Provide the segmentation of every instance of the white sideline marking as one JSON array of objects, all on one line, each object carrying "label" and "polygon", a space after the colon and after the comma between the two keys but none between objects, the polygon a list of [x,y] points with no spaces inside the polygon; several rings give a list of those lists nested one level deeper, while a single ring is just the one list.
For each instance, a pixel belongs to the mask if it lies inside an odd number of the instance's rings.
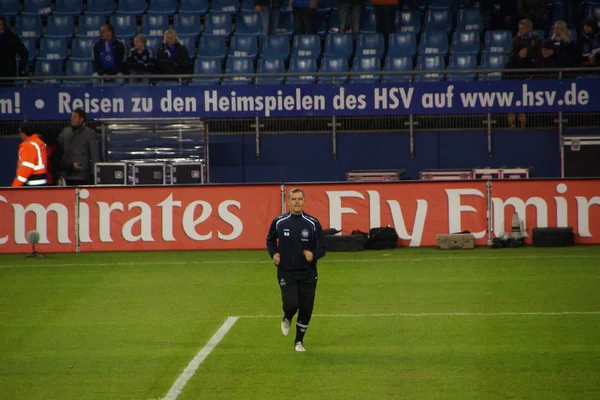
[{"label": "white sideline marking", "polygon": [[[404,261],[409,262],[432,261],[457,260],[516,260],[539,259],[593,259],[600,258],[600,254],[595,255],[539,255],[517,256],[449,256],[445,257],[437,256],[429,257],[425,256],[421,257],[384,257],[376,259],[323,259],[320,264],[339,263],[373,263],[400,262]],[[266,264],[272,264],[271,260],[205,260],[201,261],[179,261],[175,262],[163,261],[116,262],[110,263],[61,263],[47,264],[40,262],[33,264],[18,264],[0,265],[0,268],[46,267],[95,266],[126,266],[149,265],[168,265],[172,266],[181,265],[208,265],[231,264],[243,265]]]},{"label": "white sideline marking", "polygon": [[[313,317],[411,317],[462,316],[553,316],[576,315],[600,315],[600,311],[567,311],[563,312],[509,312],[487,313],[467,313],[463,312],[453,313],[399,313],[365,314],[313,314]],[[251,319],[274,318],[281,318],[281,315],[256,315],[254,316],[240,316],[239,318]]]},{"label": "white sideline marking", "polygon": [[223,338],[226,334],[233,326],[240,317],[234,316],[230,316],[194,358],[175,382],[163,400],[175,400],[181,392],[189,380],[194,374],[200,365]]}]

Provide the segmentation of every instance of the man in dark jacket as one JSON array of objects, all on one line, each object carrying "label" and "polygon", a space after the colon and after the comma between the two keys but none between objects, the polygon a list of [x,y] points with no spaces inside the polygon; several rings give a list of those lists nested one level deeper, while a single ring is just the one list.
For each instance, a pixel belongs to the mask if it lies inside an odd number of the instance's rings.
[{"label": "man in dark jacket", "polygon": [[110,24],[105,24],[101,27],[100,34],[101,40],[96,43],[93,48],[92,57],[94,75],[123,75],[125,52],[125,48],[122,42],[116,39],[114,35],[114,27]]},{"label": "man in dark jacket", "polygon": [[262,26],[261,31],[261,35],[264,36],[276,34],[279,20],[280,12],[283,2],[282,0],[254,0],[255,9],[261,16],[261,22]]},{"label": "man in dark jacket", "polygon": [[61,172],[67,185],[87,185],[93,183],[92,177],[95,165],[99,160],[99,152],[96,132],[85,124],[86,114],[82,109],[77,109],[72,112],[71,126],[65,128],[58,137],[58,141],[59,147],[62,152],[61,163]]},{"label": "man in dark jacket", "polygon": [[180,43],[176,33],[174,30],[167,30],[164,35],[164,40],[162,44],[158,46],[156,58],[156,69],[158,74],[190,74],[190,62],[188,50],[184,45]]},{"label": "man in dark jacket", "polygon": [[543,42],[541,49],[542,54],[542,58],[540,59],[539,68],[569,68],[573,66],[573,65],[568,55],[560,51],[552,39],[548,39]]},{"label": "man in dark jacket", "polygon": [[512,39],[510,49],[510,57],[517,56],[520,51],[526,46],[528,56],[537,63],[541,55],[541,38],[532,31],[533,27],[531,20],[524,19],[524,20],[519,21],[519,27],[517,35]]},{"label": "man in dark jacket", "polygon": [[[7,18],[2,14],[0,14],[0,78],[8,78],[26,75],[26,71],[29,55],[28,51],[18,36],[10,30],[10,29],[7,25]],[[5,86],[9,86],[13,84],[13,80],[0,80],[0,87]],[[17,53],[20,55],[19,67],[17,71],[16,58]]]}]

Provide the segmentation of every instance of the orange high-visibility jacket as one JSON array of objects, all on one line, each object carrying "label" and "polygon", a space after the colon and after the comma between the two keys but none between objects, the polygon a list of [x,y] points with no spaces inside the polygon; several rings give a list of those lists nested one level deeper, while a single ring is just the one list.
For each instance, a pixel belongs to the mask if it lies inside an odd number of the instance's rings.
[{"label": "orange high-visibility jacket", "polygon": [[37,134],[33,134],[19,145],[19,159],[16,177],[12,184],[13,187],[46,185],[47,181],[47,151],[45,143],[41,140]]}]

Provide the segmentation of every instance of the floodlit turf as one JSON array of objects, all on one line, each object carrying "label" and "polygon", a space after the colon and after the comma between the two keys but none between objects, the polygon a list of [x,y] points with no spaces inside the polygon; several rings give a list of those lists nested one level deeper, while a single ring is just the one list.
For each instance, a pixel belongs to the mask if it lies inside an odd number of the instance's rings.
[{"label": "floodlit turf", "polygon": [[[440,399],[599,399],[600,389],[600,247],[577,247],[561,249],[530,248],[497,250],[443,251],[431,249],[400,249],[387,252],[329,253],[320,265],[315,314],[305,340],[306,354],[293,352],[293,334],[283,338],[279,329],[280,300],[275,271],[264,251],[53,254],[44,259],[33,260],[14,255],[0,255],[0,399],[42,399],[46,400],[115,399],[142,400],[163,398],[181,373],[229,316],[241,316],[188,381],[178,399]],[[563,312],[588,313],[554,315]]]}]

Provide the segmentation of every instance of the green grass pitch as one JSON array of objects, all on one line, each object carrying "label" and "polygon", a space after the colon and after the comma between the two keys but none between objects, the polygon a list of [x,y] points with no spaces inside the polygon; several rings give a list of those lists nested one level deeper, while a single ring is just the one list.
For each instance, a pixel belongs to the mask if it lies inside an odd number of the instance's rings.
[{"label": "green grass pitch", "polygon": [[281,306],[275,268],[269,261],[266,251],[51,254],[44,259],[26,259],[21,255],[0,255],[0,399],[87,400],[143,400],[164,398],[180,375],[230,316],[240,317],[186,383],[178,399],[519,399],[600,399],[600,247],[584,246],[559,249],[528,248],[495,250],[449,251],[404,248],[386,252],[330,253],[320,263],[315,313],[305,339],[306,353],[293,352],[293,332],[285,338],[279,328]]}]

